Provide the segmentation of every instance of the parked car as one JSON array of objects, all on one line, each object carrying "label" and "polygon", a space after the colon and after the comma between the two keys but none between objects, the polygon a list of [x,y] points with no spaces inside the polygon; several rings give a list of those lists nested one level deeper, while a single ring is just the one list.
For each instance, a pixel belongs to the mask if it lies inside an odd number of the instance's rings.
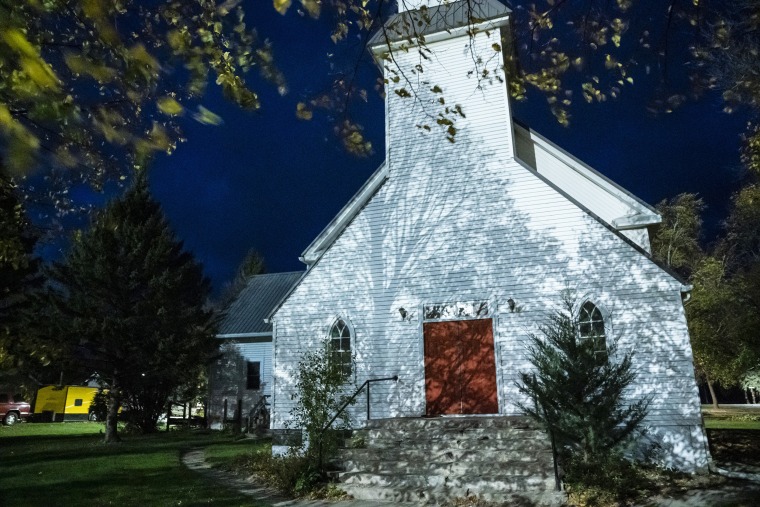
[{"label": "parked car", "polygon": [[29,403],[25,402],[20,394],[12,394],[5,392],[0,392],[0,417],[5,425],[11,426],[20,420],[26,420],[30,417],[31,411],[31,407]]}]

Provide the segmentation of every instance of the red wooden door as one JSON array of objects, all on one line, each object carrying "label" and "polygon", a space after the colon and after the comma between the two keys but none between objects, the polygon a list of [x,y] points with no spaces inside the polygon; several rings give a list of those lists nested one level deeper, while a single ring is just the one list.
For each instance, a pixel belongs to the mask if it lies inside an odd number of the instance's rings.
[{"label": "red wooden door", "polygon": [[449,414],[494,414],[498,412],[494,347],[491,319],[458,321],[432,322],[423,324],[425,354],[426,414],[430,416]]}]

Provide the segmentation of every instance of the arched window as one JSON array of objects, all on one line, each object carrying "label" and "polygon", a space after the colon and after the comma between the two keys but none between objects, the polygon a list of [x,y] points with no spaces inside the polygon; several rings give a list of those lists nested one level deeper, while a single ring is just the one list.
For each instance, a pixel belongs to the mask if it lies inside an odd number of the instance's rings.
[{"label": "arched window", "polygon": [[351,374],[352,368],[351,341],[352,338],[351,329],[343,319],[338,319],[331,328],[330,333],[330,343],[333,363],[341,372],[347,376]]},{"label": "arched window", "polygon": [[601,359],[606,359],[606,338],[604,318],[599,308],[590,301],[586,301],[580,309],[578,322],[579,330],[579,337],[581,341],[590,339],[594,340],[597,357]]}]

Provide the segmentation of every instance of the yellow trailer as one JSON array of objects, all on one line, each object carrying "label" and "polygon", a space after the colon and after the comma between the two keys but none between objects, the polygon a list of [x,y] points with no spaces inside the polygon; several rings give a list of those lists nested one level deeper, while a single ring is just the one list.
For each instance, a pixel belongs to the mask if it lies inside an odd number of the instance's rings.
[{"label": "yellow trailer", "polygon": [[81,421],[90,419],[90,407],[98,388],[79,386],[51,386],[42,387],[38,390],[34,407],[34,414],[41,418],[45,418],[54,421]]}]

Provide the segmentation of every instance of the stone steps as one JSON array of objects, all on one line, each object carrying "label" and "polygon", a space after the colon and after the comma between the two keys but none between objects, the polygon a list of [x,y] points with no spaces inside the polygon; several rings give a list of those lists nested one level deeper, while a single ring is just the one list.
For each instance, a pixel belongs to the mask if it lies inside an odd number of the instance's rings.
[{"label": "stone steps", "polygon": [[457,431],[474,428],[496,428],[505,429],[509,428],[528,429],[536,429],[536,424],[529,418],[522,416],[511,416],[507,417],[495,416],[472,416],[468,417],[434,417],[374,419],[367,421],[366,430],[380,429],[388,431],[400,429],[406,431],[414,429],[433,429],[438,432],[443,432],[452,430]]},{"label": "stone steps", "polygon": [[485,501],[514,503],[516,498],[545,498],[540,504],[561,504],[562,495],[556,492],[551,448],[548,437],[531,421],[524,417],[453,417],[449,418],[407,418],[370,421],[361,433],[367,448],[357,449],[343,449],[341,456],[341,471],[337,475],[340,487],[356,498],[371,501],[420,502],[434,503],[449,501],[456,498],[475,496]]},{"label": "stone steps", "polygon": [[509,459],[505,459],[505,449],[488,449],[480,448],[476,449],[448,447],[438,450],[414,448],[404,447],[406,448],[377,448],[355,449],[343,449],[340,455],[342,462],[354,461],[361,462],[386,461],[409,461],[442,462],[456,461],[463,462],[484,462],[495,463],[503,461],[512,462],[529,462],[551,460],[551,450],[544,447],[537,448],[529,453],[510,452]]},{"label": "stone steps", "polygon": [[444,461],[401,460],[397,461],[385,460],[347,460],[343,462],[345,472],[365,472],[379,474],[411,474],[420,473],[428,475],[433,474],[444,476],[480,476],[495,473],[505,476],[522,476],[531,474],[546,475],[545,466],[535,464],[535,460],[509,461],[503,462],[488,460],[478,460],[462,461],[458,460]]},{"label": "stone steps", "polygon": [[449,439],[436,437],[425,440],[420,438],[410,439],[368,439],[366,443],[368,448],[379,449],[415,449],[428,452],[438,452],[456,449],[465,450],[475,448],[479,450],[501,450],[519,452],[537,452],[546,448],[546,442],[538,438],[533,437],[525,438],[490,438],[486,437],[475,439],[463,439],[452,435]]},{"label": "stone steps", "polygon": [[[522,476],[505,480],[505,476],[495,475],[467,478],[449,478],[436,475],[404,474],[388,475],[359,473],[342,477],[341,489],[361,500],[438,503],[458,498],[476,497],[489,502],[501,502],[511,505],[516,495],[531,498],[547,493],[553,494],[553,478],[544,478],[536,476]],[[561,497],[555,494],[548,496]]]}]

